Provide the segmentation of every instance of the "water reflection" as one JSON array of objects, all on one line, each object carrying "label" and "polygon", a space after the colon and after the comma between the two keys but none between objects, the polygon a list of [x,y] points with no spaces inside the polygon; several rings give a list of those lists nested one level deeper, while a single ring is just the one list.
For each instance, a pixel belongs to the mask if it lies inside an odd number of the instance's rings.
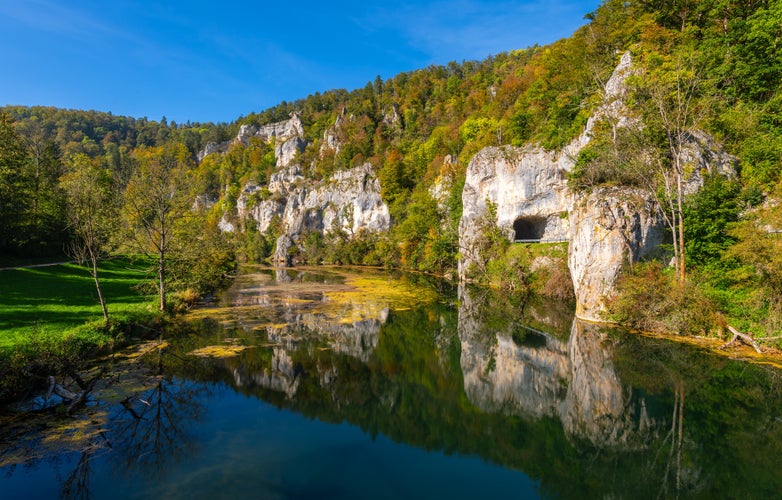
[{"label": "water reflection", "polygon": [[[222,298],[220,305],[227,310],[229,326],[237,325],[246,332],[261,330],[268,336],[268,341],[289,348],[314,334],[327,337],[332,349],[367,362],[377,345],[381,325],[387,320],[390,309],[388,301],[371,297],[361,297],[346,300],[340,295],[351,291],[352,287],[344,284],[344,274],[325,271],[301,271],[289,269],[274,269],[272,277],[268,272],[244,275]],[[277,357],[282,359],[283,353],[277,353]]]},{"label": "water reflection", "polygon": [[[233,463],[253,464],[254,450],[265,449],[270,437],[255,442],[243,421],[249,417],[210,403],[215,384],[249,397],[260,406],[288,409],[315,422],[346,422],[368,434],[457,457],[477,457],[535,480],[540,495],[566,498],[708,496],[765,497],[779,491],[782,386],[778,371],[714,358],[678,345],[641,338],[575,321],[567,307],[548,304],[518,304],[484,290],[460,289],[457,296],[445,294],[417,306],[408,298],[426,291],[411,282],[395,293],[355,293],[357,281],[341,271],[257,271],[241,277],[218,305],[194,315],[194,320],[169,335],[168,346],[142,358],[146,380],[136,391],[116,391],[99,408],[106,418],[86,417],[99,422],[86,445],[70,461],[73,470],[62,483],[62,494],[85,490],[100,477],[91,464],[99,463],[134,485],[140,476],[167,485],[176,471],[216,453],[227,453]],[[255,476],[274,485],[288,468],[272,464],[295,441],[319,442],[317,435],[286,434],[287,423],[269,430],[281,434],[279,448],[270,449]],[[220,429],[227,437],[215,451],[201,430],[226,417],[244,432],[231,438],[231,429]],[[237,491],[251,480],[245,476],[234,477],[228,464],[209,473],[230,478]],[[339,455],[346,468],[360,467],[365,452]],[[243,349],[215,349],[213,357],[194,356],[206,346],[239,346]],[[403,463],[388,471],[400,483],[404,481]],[[438,455],[432,454],[415,467],[426,468]],[[316,450],[311,454],[329,457],[330,450]],[[298,475],[314,464],[299,463]]]},{"label": "water reflection", "polygon": [[158,349],[154,368],[150,373],[153,379],[149,389],[129,393],[113,410],[113,414],[108,420],[107,431],[113,442],[111,457],[116,469],[129,477],[140,476],[153,480],[165,476],[172,463],[195,451],[196,444],[192,434],[193,425],[203,416],[209,388],[192,384],[183,379],[166,374],[163,365],[163,352]]},{"label": "water reflection", "polygon": [[[508,305],[484,299],[483,292],[462,287],[460,291],[459,330],[464,388],[471,402],[483,410],[493,412],[500,411],[533,418],[554,417],[560,421],[567,435],[587,440],[597,446],[641,446],[654,436],[659,423],[648,416],[645,398],[633,398],[633,388],[623,386],[613,365],[612,343],[599,327],[571,319],[570,335],[563,340],[548,325],[558,325],[557,321],[541,322],[542,315],[534,305],[527,305],[526,316],[536,318],[541,327],[550,329],[552,333],[530,326],[523,313],[516,318],[508,318]],[[506,321],[492,321],[495,317],[504,315]]]}]

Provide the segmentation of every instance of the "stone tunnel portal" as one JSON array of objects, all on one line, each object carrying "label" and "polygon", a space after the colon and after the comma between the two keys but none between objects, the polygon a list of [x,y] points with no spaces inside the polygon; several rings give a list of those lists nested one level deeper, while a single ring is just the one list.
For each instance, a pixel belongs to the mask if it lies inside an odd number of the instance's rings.
[{"label": "stone tunnel portal", "polygon": [[529,217],[521,217],[516,219],[513,224],[514,231],[515,233],[514,240],[538,240],[542,239],[546,228],[547,222],[546,218],[537,216],[531,216]]}]

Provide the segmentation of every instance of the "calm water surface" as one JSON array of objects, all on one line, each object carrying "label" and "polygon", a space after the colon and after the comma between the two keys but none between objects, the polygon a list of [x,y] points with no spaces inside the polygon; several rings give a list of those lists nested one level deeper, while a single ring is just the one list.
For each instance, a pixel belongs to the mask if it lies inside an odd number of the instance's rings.
[{"label": "calm water surface", "polygon": [[735,362],[683,346],[574,322],[570,308],[555,304],[517,304],[483,290],[451,289],[441,283],[377,272],[331,269],[274,271],[251,267],[217,302],[194,313],[189,322],[112,363],[87,407],[70,416],[52,414],[41,397],[7,413],[0,424],[0,498],[179,498],[538,498],[778,498],[782,489],[782,380],[776,369]]}]

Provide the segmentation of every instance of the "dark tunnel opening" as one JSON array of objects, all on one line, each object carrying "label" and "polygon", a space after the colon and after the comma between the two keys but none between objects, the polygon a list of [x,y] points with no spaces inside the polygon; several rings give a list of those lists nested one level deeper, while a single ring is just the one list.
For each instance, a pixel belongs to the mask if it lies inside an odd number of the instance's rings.
[{"label": "dark tunnel opening", "polygon": [[542,217],[532,216],[530,217],[522,217],[515,220],[513,224],[515,235],[514,240],[539,240],[543,238],[545,231],[547,220]]}]

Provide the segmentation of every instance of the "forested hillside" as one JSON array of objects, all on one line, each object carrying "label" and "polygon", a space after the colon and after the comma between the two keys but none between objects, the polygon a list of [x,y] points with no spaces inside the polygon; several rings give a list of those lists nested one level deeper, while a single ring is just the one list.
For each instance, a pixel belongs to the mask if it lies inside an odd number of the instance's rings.
[{"label": "forested hillside", "polygon": [[[600,100],[605,83],[623,52],[631,51],[638,71],[630,83],[628,107],[645,126],[639,134],[619,133],[606,122],[597,127],[593,143],[580,156],[570,182],[577,191],[604,185],[642,185],[657,174],[640,167],[639,158],[654,149],[661,165],[675,161],[672,137],[684,130],[705,130],[739,159],[737,178],[708,180],[701,193],[681,200],[682,231],[681,270],[701,301],[688,306],[746,319],[742,325],[772,333],[782,327],[782,268],[780,238],[772,231],[782,227],[780,168],[782,161],[782,0],[736,2],[723,0],[630,2],[606,0],[571,37],[547,46],[513,50],[478,61],[457,62],[406,72],[386,80],[378,77],[357,90],[329,90],[241,117],[231,124],[178,124],[114,116],[106,113],[39,108],[5,107],[0,117],[0,252],[5,256],[56,255],[78,236],[70,209],[74,198],[61,183],[63,175],[91,164],[106,173],[115,219],[101,249],[110,252],[155,248],[151,241],[133,246],[149,217],[135,204],[155,178],[173,187],[182,199],[173,212],[171,241],[160,261],[171,259],[171,269],[203,269],[192,263],[234,251],[244,260],[268,258],[277,233],[258,234],[251,221],[237,221],[236,233],[220,233],[217,222],[233,209],[246,182],[266,184],[275,169],[274,144],[253,140],[197,161],[197,155],[209,142],[222,143],[235,136],[241,125],[263,125],[285,120],[295,111],[301,119],[308,144],[297,160],[309,180],[327,180],[336,172],[369,162],[374,167],[393,222],[388,234],[335,234],[310,238],[298,250],[301,261],[376,264],[444,274],[454,270],[458,256],[458,228],[465,171],[472,156],[486,146],[538,144],[556,151],[580,133]],[[668,284],[663,266],[649,265],[628,276],[616,307],[618,319],[645,328],[656,327],[631,313],[639,300],[668,300],[640,296],[639,286],[651,278]],[[323,149],[329,133],[341,147]],[[202,244],[197,251],[187,244],[197,233]]]}]

